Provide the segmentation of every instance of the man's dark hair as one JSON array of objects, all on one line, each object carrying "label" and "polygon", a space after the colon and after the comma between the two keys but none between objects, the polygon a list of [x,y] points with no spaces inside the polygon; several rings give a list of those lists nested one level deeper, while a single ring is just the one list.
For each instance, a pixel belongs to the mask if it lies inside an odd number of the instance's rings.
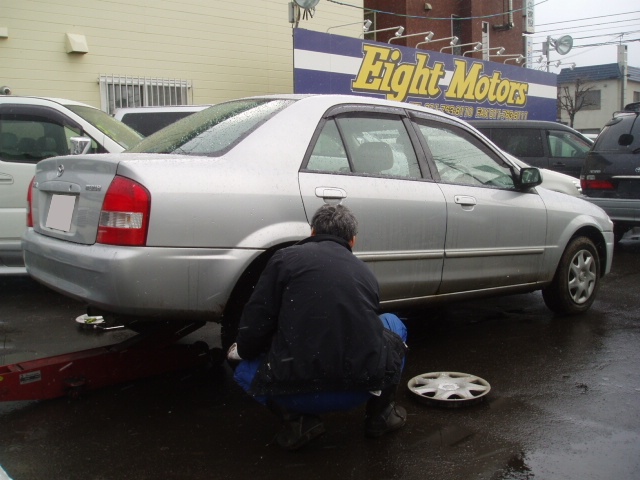
[{"label": "man's dark hair", "polygon": [[346,207],[342,205],[329,205],[325,204],[316,211],[311,222],[311,227],[315,230],[316,234],[330,234],[341,238],[347,241],[351,241],[358,231],[358,224],[357,220],[351,211]]}]

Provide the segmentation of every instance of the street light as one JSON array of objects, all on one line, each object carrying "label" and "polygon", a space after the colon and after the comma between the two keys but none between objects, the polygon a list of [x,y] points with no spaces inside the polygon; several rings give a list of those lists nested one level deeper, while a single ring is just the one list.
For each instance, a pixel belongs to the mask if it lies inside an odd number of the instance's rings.
[{"label": "street light", "polygon": [[463,57],[467,53],[485,52],[489,52],[495,50],[496,50],[498,55],[502,55],[504,53],[505,49],[504,47],[491,47],[493,48],[481,49],[475,49],[475,48],[471,51],[463,52]]},{"label": "street light", "polygon": [[[354,22],[352,23],[330,27],[326,30],[326,34],[327,33],[332,29],[350,26],[362,23],[363,22]],[[372,24],[372,20],[366,20],[363,25],[363,33],[367,33]]]},{"label": "street light", "polygon": [[457,36],[451,36],[453,37],[448,37],[437,39],[434,40],[430,39],[429,40],[425,39],[426,41],[416,44],[415,48],[417,48],[422,45],[430,43],[434,43],[437,42],[450,40],[450,46],[455,46],[459,40]]},{"label": "street light", "polygon": [[426,35],[425,37],[425,41],[431,41],[434,35],[434,32],[430,31],[426,31],[428,32],[423,32],[414,34],[404,35],[397,35],[389,39],[388,43],[390,43],[394,40],[404,38]]},{"label": "street light", "polygon": [[471,42],[473,43],[461,44],[452,44],[448,46],[446,46],[440,49],[440,52],[443,52],[443,50],[450,48],[474,45],[474,51],[479,51],[482,47],[482,43],[480,42]]},{"label": "street light", "polygon": [[394,34],[396,37],[401,36],[404,31],[404,27],[403,26],[399,26],[397,27],[393,27],[376,30],[364,32],[359,35],[359,37],[363,37],[365,33],[370,34],[387,31],[396,30],[397,30],[395,34]]}]

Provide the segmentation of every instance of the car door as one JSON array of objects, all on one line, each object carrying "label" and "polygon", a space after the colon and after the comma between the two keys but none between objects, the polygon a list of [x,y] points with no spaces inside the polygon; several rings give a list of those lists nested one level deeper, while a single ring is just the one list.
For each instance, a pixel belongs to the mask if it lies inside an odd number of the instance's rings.
[{"label": "car door", "polygon": [[545,249],[547,215],[544,203],[534,191],[524,192],[516,190],[512,168],[500,156],[473,134],[457,125],[423,115],[414,118],[415,124],[439,178],[439,185],[447,203],[447,228],[442,283],[438,294],[498,288],[535,282],[539,279],[540,265]]},{"label": "car door", "polygon": [[547,145],[549,152],[549,161],[550,169],[578,178],[587,155],[591,147],[589,143],[572,132],[568,131],[550,129],[546,131]]},{"label": "car door", "polygon": [[324,203],[341,203],[351,208],[360,223],[354,253],[371,267],[379,281],[382,301],[410,305],[413,300],[436,293],[440,285],[446,229],[446,204],[441,190],[429,177],[423,157],[417,139],[403,110],[386,108],[373,111],[355,107],[342,107],[328,114],[319,125],[299,174],[299,181],[303,201],[308,219]]}]

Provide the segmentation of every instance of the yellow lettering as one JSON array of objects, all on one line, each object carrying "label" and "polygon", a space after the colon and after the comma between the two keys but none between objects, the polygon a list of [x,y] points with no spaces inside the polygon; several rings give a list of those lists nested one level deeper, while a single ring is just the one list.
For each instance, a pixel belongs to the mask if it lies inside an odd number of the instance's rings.
[{"label": "yellow lettering", "polygon": [[454,59],[455,67],[451,82],[445,96],[446,99],[460,100],[465,99],[470,101],[475,100],[474,93],[474,88],[479,76],[483,69],[483,65],[478,63],[474,63],[467,73],[466,68],[467,64],[464,60]]},{"label": "yellow lettering", "polygon": [[[419,97],[436,98],[443,94],[439,84],[446,74],[443,62],[437,62],[431,67],[426,66],[431,56],[424,53],[416,53],[416,63],[402,63],[402,54],[401,50],[383,46],[363,44],[363,58],[357,76],[351,83],[353,91],[384,94],[389,100],[406,101],[410,96]],[[451,81],[444,96],[447,100],[474,102],[488,102],[492,104],[515,106],[526,106],[529,85],[504,78],[499,70],[490,75],[484,75],[484,63],[474,62],[469,65],[464,59],[454,59],[454,69]],[[498,109],[479,109],[475,112],[455,109],[451,110],[447,107],[448,112],[457,116],[471,116],[475,114],[476,118],[499,118],[505,114]]]},{"label": "yellow lettering", "polygon": [[371,91],[375,91],[379,90],[381,82],[380,77],[384,67],[384,63],[389,57],[390,49],[367,44],[363,44],[363,49],[365,54],[356,78],[352,83],[353,90]]},{"label": "yellow lettering", "polygon": [[443,65],[439,62],[433,70],[427,66],[429,54],[416,53],[416,64],[402,63],[402,54],[400,50],[387,47],[363,44],[364,56],[357,75],[352,82],[352,90],[357,91],[383,93],[389,100],[405,101],[410,95],[436,97],[442,94],[438,83],[445,74]]}]

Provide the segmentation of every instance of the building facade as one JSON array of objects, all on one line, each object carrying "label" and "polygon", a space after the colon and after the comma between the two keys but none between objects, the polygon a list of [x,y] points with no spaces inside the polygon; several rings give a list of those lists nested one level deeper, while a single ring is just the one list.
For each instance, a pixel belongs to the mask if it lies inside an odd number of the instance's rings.
[{"label": "building facade", "polygon": [[[558,121],[567,124],[571,124],[568,112],[560,107],[563,102],[563,96],[571,96],[575,100],[576,85],[579,92],[584,92],[584,107],[575,113],[573,128],[585,133],[598,133],[607,121],[611,119],[614,112],[622,110],[625,105],[634,102],[640,102],[640,68],[623,66],[625,64],[614,63],[594,66],[577,67],[572,70],[563,68],[558,77]],[[626,69],[626,76],[622,73]]]},{"label": "building facade", "polygon": [[162,104],[207,104],[249,95],[293,92],[293,64],[292,27],[296,25],[308,29],[322,31],[339,24],[360,24],[344,30],[356,35],[362,31],[362,1],[354,0],[349,3],[361,8],[350,8],[326,1],[320,2],[311,16],[295,10],[291,19],[289,2],[285,0],[238,0],[234,2],[219,0],[166,0],[162,2],[143,0],[78,1],[74,0],[3,0],[0,12],[0,85],[14,94],[66,98],[90,104],[110,113],[117,107]]},{"label": "building facade", "polygon": [[[469,0],[456,2],[437,0],[430,2],[419,0],[364,0],[365,8],[370,10],[367,16],[373,23],[371,30],[384,30],[378,33],[368,34],[365,38],[385,42],[389,41],[400,26],[404,28],[403,34],[411,36],[391,40],[395,44],[418,48],[462,55],[496,62],[515,61],[518,55],[527,55],[524,34],[528,20],[533,23],[532,11],[528,9],[526,0]],[[425,35],[420,32],[434,32],[432,42],[425,43]],[[459,38],[458,46],[451,46],[449,40],[452,36]],[[476,43],[481,43],[483,48],[473,51]],[[500,48],[505,50],[497,56]]]}]

